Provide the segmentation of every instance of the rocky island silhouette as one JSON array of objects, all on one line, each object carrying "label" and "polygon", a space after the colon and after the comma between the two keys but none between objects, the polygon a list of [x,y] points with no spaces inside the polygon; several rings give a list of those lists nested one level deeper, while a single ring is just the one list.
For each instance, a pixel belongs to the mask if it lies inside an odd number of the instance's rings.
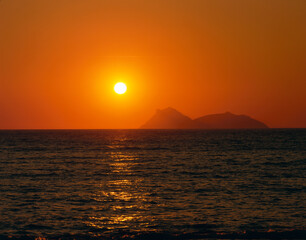
[{"label": "rocky island silhouette", "polygon": [[153,117],[148,120],[145,124],[140,127],[142,129],[261,129],[268,128],[267,125],[246,115],[238,115],[228,112],[217,114],[212,114],[203,116],[195,119],[191,119],[191,118],[181,113],[173,108],[169,107],[163,110],[158,109]]}]

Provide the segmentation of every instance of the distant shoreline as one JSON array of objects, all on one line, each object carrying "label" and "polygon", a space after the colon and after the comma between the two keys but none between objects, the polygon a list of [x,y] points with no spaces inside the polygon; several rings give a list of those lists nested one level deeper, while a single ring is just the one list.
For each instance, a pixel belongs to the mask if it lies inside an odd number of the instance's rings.
[{"label": "distant shoreline", "polygon": [[42,128],[32,129],[24,129],[20,128],[12,129],[0,129],[0,131],[34,131],[38,130],[37,131],[64,130],[137,130],[141,131],[148,130],[152,131],[159,130],[179,130],[184,131],[188,130],[197,131],[214,131],[219,130],[217,131],[228,130],[267,130],[265,131],[272,130],[283,130],[288,129],[295,130],[293,129],[300,130],[306,129],[306,127],[297,128],[293,127],[289,127],[277,128],[270,127],[268,128],[262,129],[246,128],[242,129],[237,128],[219,129],[191,129],[193,128],[187,129],[181,129],[179,128],[175,129],[171,128],[165,129],[166,128],[157,129],[153,129],[147,128],[149,129],[142,128],[144,129],[136,128],[91,128],[71,128],[73,129],[68,128],[64,128],[60,129],[56,128],[52,129],[53,128],[40,129]]}]

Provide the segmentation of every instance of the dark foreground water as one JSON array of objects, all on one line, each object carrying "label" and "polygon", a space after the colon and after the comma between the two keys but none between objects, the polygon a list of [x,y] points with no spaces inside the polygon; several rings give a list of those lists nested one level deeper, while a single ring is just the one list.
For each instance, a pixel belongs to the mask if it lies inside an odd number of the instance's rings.
[{"label": "dark foreground water", "polygon": [[65,130],[43,131],[0,131],[0,239],[12,238],[31,239],[39,236],[49,239],[163,239],[248,238],[301,239],[306,238],[305,223],[305,208],[306,184],[305,177],[306,155],[306,130],[277,130],[230,130],[210,131],[188,130]]}]

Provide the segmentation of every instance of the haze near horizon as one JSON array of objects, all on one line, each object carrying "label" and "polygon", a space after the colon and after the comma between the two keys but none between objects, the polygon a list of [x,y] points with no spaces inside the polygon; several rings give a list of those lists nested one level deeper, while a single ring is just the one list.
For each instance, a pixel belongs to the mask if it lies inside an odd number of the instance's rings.
[{"label": "haze near horizon", "polygon": [[[1,111],[0,129],[11,129],[138,128],[152,116],[156,110],[170,106],[193,118],[215,113],[230,112],[249,115],[273,127],[306,128],[306,123],[306,44],[306,4],[305,0],[237,1],[217,0],[213,1],[191,0],[156,0],[152,1],[130,0],[105,1],[101,0],[76,1],[44,0],[13,1],[1,0],[0,5],[0,107]],[[123,94],[116,94],[113,89],[117,82],[125,83],[128,90]]]}]

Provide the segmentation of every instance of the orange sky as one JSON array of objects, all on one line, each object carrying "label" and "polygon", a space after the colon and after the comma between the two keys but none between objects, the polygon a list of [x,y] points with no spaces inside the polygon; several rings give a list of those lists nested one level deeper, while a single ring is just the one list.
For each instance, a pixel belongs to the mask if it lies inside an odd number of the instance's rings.
[{"label": "orange sky", "polygon": [[[0,129],[89,128],[137,128],[155,113],[156,109],[170,106],[193,118],[208,114],[230,111],[236,114],[246,114],[264,122],[271,127],[306,127],[306,0],[206,0],[32,0],[0,0]],[[113,86],[118,80],[127,83],[128,89],[127,94],[119,95],[114,93]]]}]

